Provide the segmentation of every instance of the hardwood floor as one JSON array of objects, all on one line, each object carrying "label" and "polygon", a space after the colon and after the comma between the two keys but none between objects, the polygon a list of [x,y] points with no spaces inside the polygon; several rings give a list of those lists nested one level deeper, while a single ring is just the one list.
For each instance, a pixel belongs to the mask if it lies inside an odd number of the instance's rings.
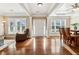
[{"label": "hardwood floor", "polygon": [[79,54],[79,45],[74,47],[70,46],[69,46],[78,56]]},{"label": "hardwood floor", "polygon": [[61,42],[59,38],[57,39],[56,37],[47,39],[46,37],[34,37],[31,39],[27,40],[23,42],[14,43],[9,46],[1,51],[0,50],[0,55],[71,55],[71,54],[63,45],[63,40],[61,44],[60,42]]}]

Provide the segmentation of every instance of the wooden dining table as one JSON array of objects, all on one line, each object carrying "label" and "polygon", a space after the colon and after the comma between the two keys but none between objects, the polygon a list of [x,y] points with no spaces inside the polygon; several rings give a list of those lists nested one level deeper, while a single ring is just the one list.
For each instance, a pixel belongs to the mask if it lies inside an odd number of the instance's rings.
[{"label": "wooden dining table", "polygon": [[77,35],[79,31],[79,30],[71,30],[72,33],[73,31],[75,35]]},{"label": "wooden dining table", "polygon": [[77,46],[77,38],[79,38],[79,30],[69,30],[75,34],[73,34],[75,37],[75,41]]}]

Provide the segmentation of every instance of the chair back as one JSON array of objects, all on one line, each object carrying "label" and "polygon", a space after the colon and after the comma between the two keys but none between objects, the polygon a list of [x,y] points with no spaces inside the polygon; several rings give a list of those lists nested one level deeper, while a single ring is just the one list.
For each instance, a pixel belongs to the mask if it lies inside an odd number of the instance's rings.
[{"label": "chair back", "polygon": [[26,37],[27,36],[30,36],[30,31],[28,27],[25,32]]},{"label": "chair back", "polygon": [[61,36],[63,33],[62,32],[62,28],[59,28],[59,32]]},{"label": "chair back", "polygon": [[70,35],[70,28],[65,28],[66,36],[69,37],[70,37],[71,33]]},{"label": "chair back", "polygon": [[65,30],[65,28],[61,28],[62,33],[64,41],[65,40],[67,40],[67,36]]}]

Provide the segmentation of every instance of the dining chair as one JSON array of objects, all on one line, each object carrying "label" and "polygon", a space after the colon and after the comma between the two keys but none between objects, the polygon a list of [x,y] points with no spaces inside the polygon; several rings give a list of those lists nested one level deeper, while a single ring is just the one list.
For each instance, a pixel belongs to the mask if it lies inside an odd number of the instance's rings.
[{"label": "dining chair", "polygon": [[59,28],[60,40],[64,37],[61,36],[63,35],[62,30],[62,28]]},{"label": "dining chair", "polygon": [[67,39],[66,41],[68,45],[71,45],[72,43],[72,37],[70,32],[70,28],[65,28],[65,31]]},{"label": "dining chair", "polygon": [[63,42],[66,43],[67,41],[67,36],[65,30],[65,28],[61,28],[62,35],[63,39]]},{"label": "dining chair", "polygon": [[71,34],[70,29],[71,28],[65,28],[65,30],[67,38],[67,44],[75,46],[77,44],[77,40],[79,37],[79,35],[77,35]]}]

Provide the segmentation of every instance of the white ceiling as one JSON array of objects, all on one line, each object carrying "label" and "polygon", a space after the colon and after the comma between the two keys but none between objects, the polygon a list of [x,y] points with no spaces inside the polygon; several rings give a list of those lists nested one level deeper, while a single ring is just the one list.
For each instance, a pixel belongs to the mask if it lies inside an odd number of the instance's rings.
[{"label": "white ceiling", "polygon": [[23,9],[19,4],[15,3],[0,3],[0,15],[9,15],[7,16],[13,15],[11,16],[16,15],[14,16],[26,15],[26,10]]},{"label": "white ceiling", "polygon": [[63,15],[68,13],[72,13],[70,14],[74,13],[72,12],[72,8],[71,7],[72,3],[43,3],[43,5],[41,6],[37,6],[37,3],[0,3],[0,15],[7,16],[5,15],[10,16],[47,16],[51,13],[59,15]]},{"label": "white ceiling", "polygon": [[43,3],[43,5],[42,6],[38,6],[37,3],[28,3],[23,5],[27,6],[26,5],[30,8],[27,9],[29,9],[32,16],[46,16],[50,13],[51,9],[55,6],[55,3]]},{"label": "white ceiling", "polygon": [[43,3],[43,6],[39,6],[41,7],[37,6],[37,3],[0,3],[0,15],[4,15],[7,16],[5,15],[10,16],[25,16],[23,15],[28,16],[46,16],[50,14],[50,11],[51,13],[53,9],[54,10],[57,4],[55,3]]},{"label": "white ceiling", "polygon": [[62,5],[61,3],[59,7],[55,9],[55,11],[50,14],[55,15],[62,16],[60,15],[67,16],[69,15],[70,16],[74,14],[79,14],[79,10],[72,10],[75,9],[71,6],[75,4],[76,3],[62,3]]}]

